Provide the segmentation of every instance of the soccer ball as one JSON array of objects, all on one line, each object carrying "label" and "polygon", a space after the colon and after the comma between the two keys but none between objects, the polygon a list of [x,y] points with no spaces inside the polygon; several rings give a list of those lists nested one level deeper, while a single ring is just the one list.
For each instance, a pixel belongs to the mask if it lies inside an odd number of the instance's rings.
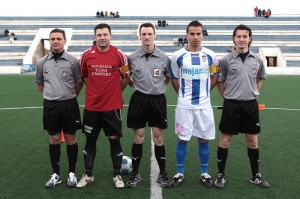
[{"label": "soccer ball", "polygon": [[124,175],[131,173],[133,169],[132,168],[132,159],[128,156],[123,156],[122,163],[120,171],[121,174]]}]

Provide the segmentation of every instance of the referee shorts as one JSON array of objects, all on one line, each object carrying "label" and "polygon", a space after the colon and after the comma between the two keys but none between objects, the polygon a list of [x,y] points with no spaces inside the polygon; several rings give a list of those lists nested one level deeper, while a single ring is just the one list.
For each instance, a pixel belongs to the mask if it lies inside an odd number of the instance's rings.
[{"label": "referee shorts", "polygon": [[223,133],[225,134],[236,135],[239,133],[257,134],[260,133],[259,112],[258,107],[258,103],[256,100],[242,101],[227,99],[225,99],[223,105],[223,109],[221,119],[219,126],[219,130]]},{"label": "referee shorts", "polygon": [[82,128],[81,123],[80,112],[78,103],[76,98],[71,99],[62,101],[48,100],[44,99],[43,106],[44,106],[43,113],[43,118],[44,130],[48,130],[46,131],[51,135],[55,135],[59,133],[63,130],[65,134],[71,134],[71,135],[75,134],[77,130]]},{"label": "referee shorts", "polygon": [[158,95],[152,95],[144,94],[140,92],[136,91],[137,92],[134,92],[130,100],[128,111],[127,120],[127,127],[129,128],[138,129],[146,127],[147,121],[149,127],[156,127],[162,129],[166,129],[167,127],[167,114],[166,99],[164,94]]}]

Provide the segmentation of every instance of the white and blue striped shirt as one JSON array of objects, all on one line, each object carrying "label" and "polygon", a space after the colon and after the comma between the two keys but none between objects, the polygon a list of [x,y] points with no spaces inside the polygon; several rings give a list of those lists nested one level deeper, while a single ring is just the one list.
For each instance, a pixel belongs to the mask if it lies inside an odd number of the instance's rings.
[{"label": "white and blue striped shirt", "polygon": [[211,107],[210,96],[210,76],[218,72],[218,58],[214,52],[202,46],[199,52],[190,52],[187,48],[183,48],[175,52],[172,57],[171,61],[172,75],[171,77],[179,80],[179,86],[177,107],[181,108],[190,109],[200,109],[204,108]]}]

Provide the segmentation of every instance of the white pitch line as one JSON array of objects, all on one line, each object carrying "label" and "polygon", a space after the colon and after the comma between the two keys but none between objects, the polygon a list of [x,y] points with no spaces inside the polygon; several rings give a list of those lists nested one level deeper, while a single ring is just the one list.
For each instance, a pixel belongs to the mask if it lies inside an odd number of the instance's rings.
[{"label": "white pitch line", "polygon": [[159,167],[155,156],[155,152],[154,150],[155,146],[154,146],[152,130],[151,131],[151,163],[150,178],[151,184],[150,191],[151,191],[150,195],[150,199],[162,199],[162,189],[156,181],[159,174]]},{"label": "white pitch line", "polygon": [[12,107],[10,108],[0,108],[0,110],[15,110],[30,109],[39,109],[44,107]]},{"label": "white pitch line", "polygon": [[278,110],[291,111],[300,111],[300,109],[296,109],[282,108],[270,108],[266,107],[265,109],[268,110]]},{"label": "white pitch line", "polygon": [[[40,106],[37,106],[39,107],[12,107],[4,108],[0,108],[0,112],[2,110],[15,110],[30,109],[40,109],[44,107]],[[291,111],[300,111],[300,109],[288,108],[281,108],[269,107],[264,108],[267,110],[276,110]],[[169,107],[176,107],[176,105],[166,105]],[[211,107],[216,108],[220,107],[222,106],[213,106]],[[80,105],[80,107],[84,107],[84,105]],[[126,107],[128,107],[128,105],[123,105]]]}]

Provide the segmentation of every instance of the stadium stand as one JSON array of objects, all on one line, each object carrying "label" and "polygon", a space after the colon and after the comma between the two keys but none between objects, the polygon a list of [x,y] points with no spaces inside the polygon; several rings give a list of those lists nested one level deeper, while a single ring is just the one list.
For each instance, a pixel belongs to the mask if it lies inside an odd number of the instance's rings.
[{"label": "stadium stand", "polygon": [[[33,41],[40,28],[72,28],[71,42],[69,41],[68,51],[78,57],[85,50],[92,45],[93,37],[93,29],[96,24],[104,22],[111,25],[113,37],[112,44],[123,50],[126,54],[130,54],[140,46],[140,41],[138,40],[137,31],[139,24],[146,22],[151,22],[156,25],[157,31],[156,44],[158,46],[170,56],[182,46],[175,46],[173,40],[174,36],[184,37],[186,25],[192,20],[199,20],[209,32],[209,36],[204,38],[203,45],[213,50],[221,57],[225,54],[232,45],[232,32],[236,25],[243,24],[250,26],[253,31],[253,41],[251,49],[255,52],[264,57],[266,66],[270,63],[266,59],[271,52],[271,57],[278,57],[274,67],[267,67],[267,72],[271,74],[300,74],[300,32],[299,28],[300,22],[300,17],[271,17],[267,19],[263,19],[255,17],[186,17],[182,16],[178,17],[164,17],[168,22],[169,25],[163,28],[157,26],[157,19],[161,17],[129,17],[96,19],[92,17],[0,17],[0,29],[5,27],[15,33],[19,39],[10,44],[7,38],[0,38],[0,73],[22,73],[23,60]],[[283,57],[284,61],[279,60],[280,55]],[[281,70],[276,69],[281,68]]]}]

